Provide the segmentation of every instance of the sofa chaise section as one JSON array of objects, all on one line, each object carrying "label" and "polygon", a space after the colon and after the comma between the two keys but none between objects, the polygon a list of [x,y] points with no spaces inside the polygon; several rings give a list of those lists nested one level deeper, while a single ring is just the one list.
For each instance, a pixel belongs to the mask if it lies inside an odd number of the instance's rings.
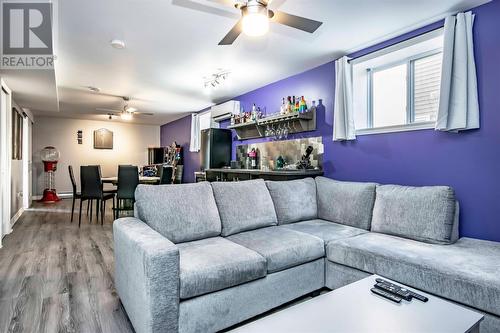
[{"label": "sofa chaise section", "polygon": [[[327,259],[332,262],[373,274],[378,274],[436,295],[500,316],[500,244],[492,242],[463,238],[450,245],[442,245],[430,244],[398,237],[376,233],[370,233],[340,240],[329,243],[327,247]],[[337,278],[327,274],[327,280]]]}]

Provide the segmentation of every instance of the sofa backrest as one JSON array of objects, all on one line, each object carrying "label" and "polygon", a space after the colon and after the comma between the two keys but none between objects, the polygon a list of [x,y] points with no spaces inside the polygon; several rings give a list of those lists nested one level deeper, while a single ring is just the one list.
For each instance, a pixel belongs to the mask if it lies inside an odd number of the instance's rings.
[{"label": "sofa backrest", "polygon": [[275,225],[277,224],[277,217],[271,197],[265,183],[262,179],[237,182],[216,182],[212,183],[213,191],[219,212],[222,224],[222,236],[227,236],[244,231]]},{"label": "sofa backrest", "polygon": [[316,184],[313,178],[306,178],[304,179],[285,181],[267,181],[266,184],[271,196],[277,216],[278,224],[285,224],[308,220],[316,219],[318,215],[317,207],[316,188]]},{"label": "sofa backrest", "polygon": [[315,179],[317,188],[318,218],[367,230],[369,231],[372,217],[372,211],[375,199],[375,195],[376,183],[348,182],[338,181],[323,177],[318,177]]},{"label": "sofa backrest", "polygon": [[454,243],[458,238],[458,207],[453,189],[446,186],[434,186],[414,187],[395,185],[378,185],[376,191],[376,198],[373,213],[371,231],[394,235],[434,244],[447,244]]},{"label": "sofa backrest", "polygon": [[221,222],[210,183],[206,182],[192,184],[166,185],[139,185],[136,190],[135,195],[136,202],[134,214],[152,228],[174,243],[178,243],[196,240],[220,235],[221,231]]}]

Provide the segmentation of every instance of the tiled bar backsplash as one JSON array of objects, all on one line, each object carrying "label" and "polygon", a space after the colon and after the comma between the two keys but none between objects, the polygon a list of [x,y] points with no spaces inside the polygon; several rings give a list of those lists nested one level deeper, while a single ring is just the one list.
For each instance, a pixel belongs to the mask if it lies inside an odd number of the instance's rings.
[{"label": "tiled bar backsplash", "polygon": [[246,166],[248,153],[254,148],[256,149],[258,153],[259,165],[261,169],[269,166],[272,170],[279,156],[282,156],[287,164],[290,165],[294,164],[301,159],[308,146],[312,146],[314,149],[311,155],[311,163],[313,167],[318,167],[322,168],[323,160],[323,153],[324,149],[322,141],[322,137],[312,137],[308,138],[278,141],[273,141],[258,143],[238,145],[236,148],[236,160],[240,162],[240,164],[244,169]]}]

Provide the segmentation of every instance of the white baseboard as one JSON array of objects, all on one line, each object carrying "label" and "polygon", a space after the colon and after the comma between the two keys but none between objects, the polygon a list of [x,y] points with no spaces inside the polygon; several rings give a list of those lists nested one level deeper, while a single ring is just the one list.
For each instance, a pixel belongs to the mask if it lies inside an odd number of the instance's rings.
[{"label": "white baseboard", "polygon": [[22,208],[20,208],[16,214],[12,217],[10,221],[11,227],[11,229],[13,225],[14,227],[14,225],[18,220],[24,212],[25,210],[23,206]]}]

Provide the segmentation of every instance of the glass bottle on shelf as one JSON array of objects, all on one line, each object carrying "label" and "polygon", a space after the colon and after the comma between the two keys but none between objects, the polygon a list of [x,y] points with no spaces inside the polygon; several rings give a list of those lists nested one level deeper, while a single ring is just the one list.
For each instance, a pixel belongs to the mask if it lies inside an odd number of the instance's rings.
[{"label": "glass bottle on shelf", "polygon": [[280,114],[282,115],[286,114],[286,107],[285,98],[282,98],[282,103],[280,109]]},{"label": "glass bottle on shelf", "polygon": [[257,108],[255,102],[252,107],[251,113],[250,116],[250,120],[252,121],[256,121],[257,113]]},{"label": "glass bottle on shelf", "polygon": [[299,112],[302,113],[306,112],[307,108],[306,102],[303,95],[302,97],[301,95],[301,98],[299,104]]},{"label": "glass bottle on shelf", "polygon": [[312,105],[310,109],[308,109],[308,112],[315,112],[316,110],[316,101],[312,101]]},{"label": "glass bottle on shelf", "polygon": [[291,113],[292,111],[292,106],[291,102],[292,104],[291,96],[288,96],[287,101],[286,110],[287,112],[285,113]]}]

